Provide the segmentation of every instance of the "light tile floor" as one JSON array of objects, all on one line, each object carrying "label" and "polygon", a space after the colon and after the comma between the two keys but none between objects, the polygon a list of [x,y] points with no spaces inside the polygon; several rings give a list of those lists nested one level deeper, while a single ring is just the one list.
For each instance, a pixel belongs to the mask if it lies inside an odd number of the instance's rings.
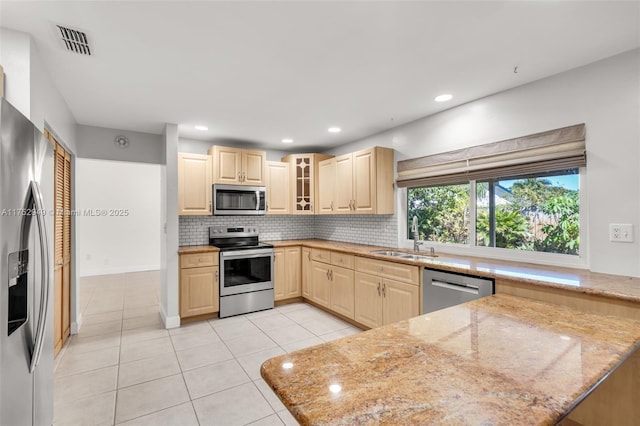
[{"label": "light tile floor", "polygon": [[56,359],[54,395],[54,425],[61,425],[223,425],[296,425],[295,420],[260,376],[259,369],[263,361],[278,355],[358,333],[359,329],[325,312],[303,303],[289,304],[270,310],[234,317],[200,322],[169,330],[163,329],[158,311],[159,271],[152,271],[83,278],[81,282],[81,305],[84,320],[81,332],[70,339]]}]

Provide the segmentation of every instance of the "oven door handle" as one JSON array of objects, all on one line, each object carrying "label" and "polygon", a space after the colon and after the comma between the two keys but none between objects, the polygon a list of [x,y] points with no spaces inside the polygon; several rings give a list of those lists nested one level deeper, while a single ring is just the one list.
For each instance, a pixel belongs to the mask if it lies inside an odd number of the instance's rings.
[{"label": "oven door handle", "polygon": [[260,250],[239,250],[241,251],[223,252],[221,254],[221,259],[227,260],[230,259],[238,259],[253,258],[264,257],[268,256],[273,257],[273,250],[268,251]]}]

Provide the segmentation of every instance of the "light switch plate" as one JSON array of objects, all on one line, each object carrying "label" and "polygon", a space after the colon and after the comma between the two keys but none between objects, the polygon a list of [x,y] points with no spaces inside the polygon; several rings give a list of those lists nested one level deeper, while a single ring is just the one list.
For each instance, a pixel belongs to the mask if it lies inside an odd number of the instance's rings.
[{"label": "light switch plate", "polygon": [[626,242],[628,243],[633,242],[633,224],[609,224],[609,235],[610,241],[615,242]]}]

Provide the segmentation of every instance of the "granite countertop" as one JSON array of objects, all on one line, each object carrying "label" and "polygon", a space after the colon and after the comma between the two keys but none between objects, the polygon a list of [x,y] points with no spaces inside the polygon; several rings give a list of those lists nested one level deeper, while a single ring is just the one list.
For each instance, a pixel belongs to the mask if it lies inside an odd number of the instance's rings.
[{"label": "granite countertop", "polygon": [[499,294],[481,299],[270,359],[261,366],[261,374],[285,405],[302,424],[502,424],[549,425],[561,420],[605,377],[640,347],[640,322],[631,320],[587,313],[569,308],[506,295]]},{"label": "granite countertop", "polygon": [[198,253],[215,252],[219,252],[219,248],[214,246],[208,245],[201,245],[197,246],[180,246],[177,254],[191,254]]},{"label": "granite countertop", "polygon": [[410,252],[409,250],[322,240],[304,240],[267,241],[277,247],[282,247],[299,245],[354,254],[360,256],[442,270],[465,273],[492,278],[498,278],[563,289],[634,302],[640,302],[640,278],[629,277],[591,272],[588,270],[492,259],[443,253],[438,253],[437,257],[430,257],[423,261],[417,261],[373,254],[370,251],[387,250]]}]

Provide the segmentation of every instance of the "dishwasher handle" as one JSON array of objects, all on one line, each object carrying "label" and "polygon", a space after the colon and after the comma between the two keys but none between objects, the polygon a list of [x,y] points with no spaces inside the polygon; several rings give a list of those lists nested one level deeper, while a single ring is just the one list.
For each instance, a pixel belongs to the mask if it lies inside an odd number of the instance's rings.
[{"label": "dishwasher handle", "polygon": [[431,284],[434,286],[456,291],[464,292],[477,295],[479,294],[479,289],[477,286],[469,285],[455,283],[443,282],[445,281],[432,280]]}]

